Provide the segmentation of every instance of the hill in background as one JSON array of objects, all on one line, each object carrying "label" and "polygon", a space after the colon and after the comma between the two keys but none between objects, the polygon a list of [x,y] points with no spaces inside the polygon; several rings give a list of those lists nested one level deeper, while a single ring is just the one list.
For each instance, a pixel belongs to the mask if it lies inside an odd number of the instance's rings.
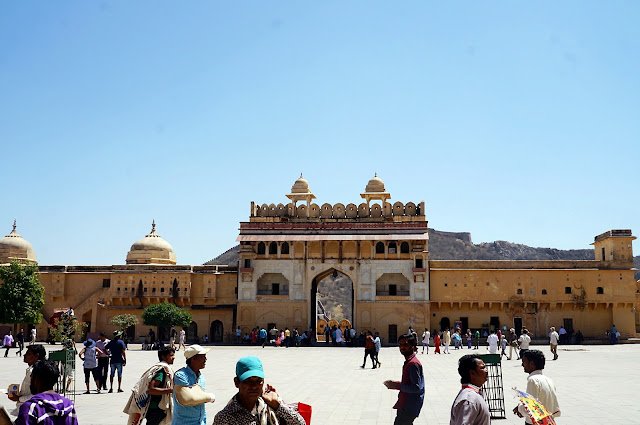
[{"label": "hill in background", "polygon": [[[429,243],[430,259],[437,260],[594,260],[594,249],[561,250],[552,248],[543,248],[535,247],[503,241],[498,241],[476,244],[472,242],[470,233],[464,232],[448,232],[429,229]],[[205,263],[205,265],[222,265],[237,266],[239,255],[239,244],[215,258]],[[636,269],[640,269],[640,256],[634,256],[634,265]],[[640,271],[636,271],[636,279],[640,279]]]}]

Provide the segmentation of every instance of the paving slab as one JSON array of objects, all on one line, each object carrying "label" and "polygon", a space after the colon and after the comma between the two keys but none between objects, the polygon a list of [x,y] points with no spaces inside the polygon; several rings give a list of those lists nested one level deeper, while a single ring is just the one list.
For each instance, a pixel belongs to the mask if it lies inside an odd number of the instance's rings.
[{"label": "paving slab", "polygon": [[[237,358],[248,355],[257,355],[264,363],[267,382],[274,386],[286,402],[302,401],[313,407],[312,425],[366,424],[392,424],[396,412],[392,408],[398,393],[384,388],[383,380],[400,378],[403,359],[396,347],[384,347],[380,353],[381,367],[374,370],[360,368],[364,352],[362,348],[340,347],[305,347],[297,348],[212,346],[204,372],[208,385],[207,390],[215,393],[218,401],[207,405],[207,423],[212,423],[214,416],[236,392],[233,380]],[[640,409],[637,399],[639,372],[637,367],[640,356],[640,344],[608,346],[559,346],[559,360],[551,361],[548,346],[531,347],[544,351],[548,359],[545,371],[556,383],[562,416],[556,420],[561,425],[576,425],[609,423],[620,424],[640,423]],[[76,371],[76,408],[80,424],[114,425],[126,424],[126,415],[122,412],[131,388],[145,369],[157,360],[157,352],[141,350],[139,345],[131,345],[127,354],[128,362],[124,370],[123,393],[85,395],[82,370]],[[425,370],[426,386],[425,406],[415,424],[448,424],[450,408],[460,386],[457,371],[457,358],[468,353],[488,354],[483,346],[478,350],[451,350],[451,354],[418,354]],[[505,391],[506,419],[493,420],[494,424],[522,424],[523,420],[510,413],[517,401],[510,388],[526,389],[526,377],[519,360],[502,361],[502,372]],[[8,358],[0,357],[0,387],[5,388],[12,383],[20,383],[24,375],[25,365],[12,349]],[[10,411],[15,405],[4,395],[0,395],[0,404]],[[175,370],[186,365],[182,352],[177,352]],[[60,346],[46,346],[57,351]]]}]

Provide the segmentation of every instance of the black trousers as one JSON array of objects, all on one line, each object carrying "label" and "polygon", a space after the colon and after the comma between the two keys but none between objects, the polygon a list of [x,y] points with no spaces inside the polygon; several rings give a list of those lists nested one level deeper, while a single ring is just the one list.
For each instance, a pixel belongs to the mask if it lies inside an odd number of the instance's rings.
[{"label": "black trousers", "polygon": [[398,410],[397,413],[396,417],[394,421],[394,425],[413,425],[414,420],[418,417],[403,410]]},{"label": "black trousers", "polygon": [[102,386],[102,388],[106,389],[107,377],[108,373],[109,359],[108,357],[99,357],[98,360],[98,371],[100,378],[100,382]]},{"label": "black trousers", "polygon": [[146,417],[146,425],[159,425],[165,417],[166,416],[166,412],[165,411],[161,409],[156,408],[154,409],[148,409],[148,410],[145,417]]}]

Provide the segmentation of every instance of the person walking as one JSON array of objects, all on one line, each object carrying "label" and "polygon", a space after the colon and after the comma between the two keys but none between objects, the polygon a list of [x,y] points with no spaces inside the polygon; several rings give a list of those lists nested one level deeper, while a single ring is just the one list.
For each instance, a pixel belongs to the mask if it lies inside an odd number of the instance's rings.
[{"label": "person walking", "polygon": [[36,339],[37,331],[35,327],[33,327],[30,332],[30,345],[32,345],[36,343]]},{"label": "person walking", "polygon": [[498,344],[499,342],[495,329],[493,329],[490,334],[487,338],[487,342],[490,355],[491,354],[497,354]]},{"label": "person walking", "polygon": [[374,341],[375,359],[374,357],[375,363],[379,368],[381,366],[381,362],[379,362],[379,355],[381,348],[381,339],[378,332],[375,333]]},{"label": "person walking", "polygon": [[109,355],[108,351],[106,347],[110,341],[103,332],[101,332],[97,341],[96,342],[96,348],[99,349],[97,358],[98,362],[98,373],[100,377],[101,389],[107,390],[107,380],[109,368]]},{"label": "person walking", "polygon": [[553,355],[553,360],[557,360],[558,356],[557,353],[557,349],[559,341],[559,335],[557,331],[556,333],[555,327],[551,327],[550,330],[549,336],[550,340],[550,350]]},{"label": "person walking", "polygon": [[417,340],[414,335],[408,334],[401,336],[398,341],[400,353],[404,356],[405,360],[402,371],[402,377],[401,381],[396,381],[388,380],[383,383],[388,389],[399,390],[398,399],[394,406],[397,411],[394,425],[412,425],[414,421],[419,415],[423,405],[425,392],[424,373],[421,363],[416,356],[417,350]]},{"label": "person walking", "polygon": [[441,339],[440,334],[436,331],[434,329],[434,354],[441,354]]},{"label": "person walking", "polygon": [[90,377],[92,374],[96,385],[96,392],[100,393],[102,385],[98,364],[97,355],[104,352],[96,347],[96,342],[90,338],[83,343],[84,347],[78,355],[81,360],[83,360],[83,365],[85,380],[86,390],[84,394],[90,394]]},{"label": "person walking", "polygon": [[531,343],[531,338],[527,329],[526,328],[522,330],[522,335],[519,337],[518,342],[520,349],[520,357],[522,357],[524,352],[529,349],[530,341]]},{"label": "person walking", "polygon": [[262,327],[259,332],[259,344],[261,341],[262,348],[264,348],[267,341],[267,332],[265,328],[263,327]]},{"label": "person walking", "polygon": [[[134,386],[130,397],[122,412],[129,415],[128,425],[138,425],[142,423],[143,418],[146,418],[146,425],[167,425],[171,423],[173,407],[172,399],[173,387],[173,372],[172,368],[175,358],[175,350],[168,346],[163,346],[157,353],[159,361],[146,371],[142,375],[140,379]],[[140,403],[139,400],[149,400],[145,403]]]},{"label": "person walking", "polygon": [[501,354],[501,359],[502,357],[502,356],[507,357],[506,350],[508,343],[505,335],[502,335],[500,340]]},{"label": "person walking", "polygon": [[517,356],[517,360],[521,359],[520,358],[519,354],[518,339],[514,328],[511,328],[508,335],[507,340],[509,344],[509,354],[507,358],[509,360],[513,359],[511,358],[514,350]]},{"label": "person walking", "polygon": [[16,336],[16,342],[18,346],[18,350],[16,353],[17,356],[22,355],[22,352],[24,348],[24,331],[25,330],[21,329],[20,330]]},{"label": "person walking", "polygon": [[4,357],[8,357],[8,353],[10,349],[13,345],[14,341],[11,330],[9,330],[7,334],[4,335],[3,342],[3,347],[5,348],[5,352]]},{"label": "person walking", "polygon": [[461,378],[462,387],[452,404],[450,416],[450,425],[490,425],[490,412],[488,404],[481,394],[481,387],[487,381],[488,375],[488,370],[483,360],[477,355],[472,354],[462,356],[458,362],[458,372]]},{"label": "person walking", "polygon": [[[546,409],[554,417],[559,417],[561,413],[557,397],[555,384],[551,379],[543,374],[543,370],[545,366],[545,356],[540,350],[528,350],[521,352],[522,364],[524,372],[528,374],[526,392],[536,398]],[[533,424],[523,405],[520,404],[513,409],[513,413],[520,417],[524,417],[527,424]]]},{"label": "person walking", "polygon": [[427,355],[429,352],[430,332],[426,327],[422,335],[422,354],[424,354],[426,348]]},{"label": "person walking", "polygon": [[177,351],[181,351],[180,350],[181,347],[183,350],[183,352],[186,348],[185,344],[186,340],[186,332],[184,328],[182,328],[179,333],[179,343]]},{"label": "person walking", "polygon": [[451,341],[451,336],[450,331],[448,328],[444,331],[443,335],[444,349],[443,353],[450,354],[449,349],[449,348]]},{"label": "person walking", "polygon": [[238,391],[221,411],[216,414],[212,425],[249,425],[256,424],[305,425],[305,421],[300,414],[282,401],[275,388],[270,385],[264,383],[265,374],[262,362],[259,358],[253,356],[241,357],[236,364],[236,375],[233,380]]},{"label": "person walking", "polygon": [[113,384],[115,373],[118,372],[118,387],[117,392],[123,392],[121,387],[123,368],[126,364],[126,347],[124,343],[121,339],[122,333],[121,331],[114,331],[114,339],[109,342],[106,346],[106,348],[111,355],[110,384],[109,394],[113,392]]},{"label": "person walking", "polygon": [[176,372],[173,381],[174,386],[173,397],[174,404],[173,411],[172,425],[207,425],[205,405],[207,402],[213,403],[216,396],[212,393],[206,393],[206,381],[204,376],[201,372],[205,367],[207,359],[206,354],[210,351],[197,344],[193,344],[184,351],[184,355],[186,360],[187,365]]},{"label": "person walking", "polygon": [[170,347],[175,349],[175,343],[177,335],[177,332],[175,328],[173,327],[171,327],[170,332],[170,336],[169,343]]},{"label": "person walking", "polygon": [[475,337],[475,344],[474,349],[478,349],[479,347],[480,333],[479,329],[478,331],[477,329],[474,335]]},{"label": "person walking", "polygon": [[371,358],[373,369],[377,368],[377,364],[375,358],[375,343],[371,331],[367,331],[366,336],[364,348],[365,347],[362,367],[361,368],[365,369],[367,356]]}]

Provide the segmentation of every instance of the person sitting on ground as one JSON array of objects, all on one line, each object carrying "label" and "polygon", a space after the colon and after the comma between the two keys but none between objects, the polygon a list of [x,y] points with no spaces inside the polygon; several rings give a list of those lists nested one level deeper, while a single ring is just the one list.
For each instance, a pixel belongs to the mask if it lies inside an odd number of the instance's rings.
[{"label": "person sitting on ground", "polygon": [[33,366],[37,361],[46,359],[46,351],[43,345],[37,344],[29,345],[23,357],[23,360],[28,366],[26,370],[24,379],[17,394],[10,393],[8,396],[9,399],[16,402],[16,409],[14,414],[17,415],[21,405],[32,397],[32,393],[30,387],[31,377]]},{"label": "person sitting on ground", "polygon": [[31,374],[30,390],[33,395],[30,399],[20,406],[18,416],[14,425],[77,425],[78,423],[76,414],[73,402],[65,397],[52,390],[58,381],[59,376],[58,367],[54,362],[43,360],[39,360],[33,366]]},{"label": "person sitting on ground", "polygon": [[167,346],[157,352],[159,361],[142,374],[141,378],[134,386],[130,397],[123,411],[125,413],[129,415],[128,425],[138,425],[142,423],[142,419],[146,417],[146,425],[170,425],[172,421],[173,402],[172,398],[173,386],[173,371],[171,367],[175,359],[175,350]]},{"label": "person sitting on ground", "polygon": [[305,421],[300,414],[284,403],[272,386],[264,383],[264,369],[260,359],[253,356],[240,358],[236,365],[236,375],[234,382],[239,391],[215,417],[213,425],[249,425],[253,424],[276,425],[305,425]]}]

